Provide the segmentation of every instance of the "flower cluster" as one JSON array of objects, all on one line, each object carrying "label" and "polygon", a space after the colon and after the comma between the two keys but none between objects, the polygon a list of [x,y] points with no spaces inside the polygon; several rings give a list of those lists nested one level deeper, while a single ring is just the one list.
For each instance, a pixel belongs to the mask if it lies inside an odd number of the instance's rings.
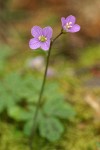
[{"label": "flower cluster", "polygon": [[[34,26],[31,30],[31,33],[34,38],[30,39],[29,44],[29,46],[30,48],[36,50],[34,49],[40,48],[44,50],[45,51],[49,50],[52,36],[53,31],[51,27],[50,26],[43,28],[43,29],[38,26]],[[73,16],[71,15],[66,18],[62,17],[61,20],[62,25],[63,33],[66,32],[73,32],[71,33],[78,32],[80,30],[80,26],[77,24],[75,24],[76,18]]]}]

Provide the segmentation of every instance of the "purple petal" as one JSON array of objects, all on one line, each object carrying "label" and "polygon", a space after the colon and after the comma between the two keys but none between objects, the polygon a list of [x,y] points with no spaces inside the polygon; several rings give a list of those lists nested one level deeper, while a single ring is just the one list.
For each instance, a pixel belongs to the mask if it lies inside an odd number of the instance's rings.
[{"label": "purple petal", "polygon": [[77,19],[73,16],[71,15],[67,17],[66,20],[66,24],[68,22],[72,22],[71,26],[72,25],[74,25],[76,20]]},{"label": "purple petal", "polygon": [[49,50],[50,46],[50,40],[45,41],[47,42],[41,42],[41,48],[46,51]]},{"label": "purple petal", "polygon": [[46,39],[50,39],[52,36],[53,31],[51,27],[48,26],[48,27],[43,28],[43,30],[42,34],[46,37],[48,38]]},{"label": "purple petal", "polygon": [[66,23],[66,19],[63,17],[61,18],[62,26],[63,27],[64,27]]},{"label": "purple petal", "polygon": [[80,26],[78,24],[74,24],[76,25],[72,25],[74,26],[66,31],[68,32],[78,32],[80,30]]},{"label": "purple petal", "polygon": [[32,38],[29,42],[29,47],[32,49],[36,49],[40,47],[41,46],[41,42],[39,42],[39,40],[35,38]]},{"label": "purple petal", "polygon": [[40,37],[38,36],[42,35],[42,28],[38,27],[40,26],[35,26],[31,29],[31,33],[33,37]]}]

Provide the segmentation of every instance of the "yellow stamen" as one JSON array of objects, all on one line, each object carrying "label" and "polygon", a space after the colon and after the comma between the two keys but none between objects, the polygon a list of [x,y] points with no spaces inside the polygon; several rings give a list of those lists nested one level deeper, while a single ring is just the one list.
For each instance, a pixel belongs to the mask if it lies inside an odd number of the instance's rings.
[{"label": "yellow stamen", "polygon": [[66,23],[65,27],[68,29],[72,27],[72,22],[67,22],[69,23]]},{"label": "yellow stamen", "polygon": [[48,39],[46,37],[42,35],[43,36],[40,36],[38,37],[39,41],[44,42]]}]

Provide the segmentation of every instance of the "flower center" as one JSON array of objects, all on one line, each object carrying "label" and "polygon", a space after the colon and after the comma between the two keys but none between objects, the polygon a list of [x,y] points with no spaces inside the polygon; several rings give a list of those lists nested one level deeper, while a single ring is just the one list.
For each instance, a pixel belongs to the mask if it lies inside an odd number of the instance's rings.
[{"label": "flower center", "polygon": [[72,22],[67,22],[69,23],[66,23],[65,27],[68,29],[70,29],[72,26]]},{"label": "flower center", "polygon": [[38,37],[39,41],[43,42],[47,41],[47,38],[46,37],[42,35],[43,36],[40,36]]}]

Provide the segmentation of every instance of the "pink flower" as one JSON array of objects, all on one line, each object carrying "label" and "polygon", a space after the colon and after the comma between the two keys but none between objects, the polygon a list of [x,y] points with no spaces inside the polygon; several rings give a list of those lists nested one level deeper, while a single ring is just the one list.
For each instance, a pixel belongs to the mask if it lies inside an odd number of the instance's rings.
[{"label": "pink flower", "polygon": [[50,43],[52,36],[53,31],[51,27],[48,26],[48,27],[43,28],[43,29],[38,26],[34,26],[31,30],[31,33],[34,38],[32,38],[29,42],[29,46],[31,49],[35,49],[40,48],[44,50],[45,51],[49,50],[50,46]]},{"label": "pink flower", "polygon": [[62,25],[62,29],[63,27],[64,31],[69,32],[78,32],[80,30],[80,26],[77,24],[75,24],[76,18],[73,16],[71,15],[66,18],[62,17],[61,19]]}]

